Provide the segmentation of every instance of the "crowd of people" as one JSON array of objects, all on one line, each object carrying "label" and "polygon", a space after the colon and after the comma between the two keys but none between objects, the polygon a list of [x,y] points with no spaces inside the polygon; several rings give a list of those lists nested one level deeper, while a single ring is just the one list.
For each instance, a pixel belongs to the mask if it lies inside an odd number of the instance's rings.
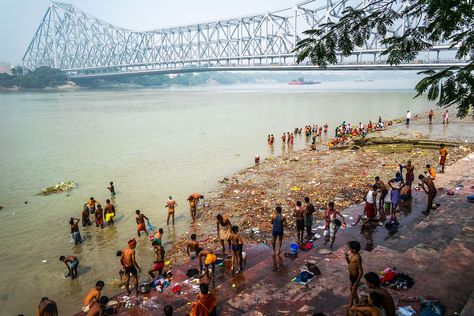
[{"label": "crowd of people", "polygon": [[[364,197],[365,205],[363,211],[352,226],[359,225],[398,225],[397,214],[400,201],[409,201],[415,179],[415,165],[410,161],[399,165],[399,171],[385,183],[379,176],[375,177],[370,189]],[[359,241],[350,241],[345,256],[348,266],[350,285],[348,310],[364,315],[391,316],[395,315],[395,305],[388,291],[381,287],[379,276],[373,272],[364,274],[362,258],[360,254],[361,247]],[[200,284],[200,293],[195,302],[191,304],[189,315],[216,315],[217,300],[214,294],[209,291],[209,284],[214,284],[218,249],[203,249],[197,240],[196,234],[192,234],[186,248],[186,252],[190,260],[196,260],[199,273],[204,279]],[[224,259],[228,253],[231,260],[231,274],[239,274],[244,270],[246,263],[246,255],[244,249],[244,240],[237,225],[233,225],[227,214],[216,214],[216,234],[221,246]],[[153,251],[154,258],[152,267],[147,271],[152,281],[162,276],[169,277],[169,271],[165,271],[166,252],[163,243],[163,228],[155,229],[150,223],[148,217],[139,210],[135,210],[138,239],[142,233],[149,237]],[[120,278],[125,278],[125,290],[128,295],[132,294],[130,278],[133,278],[133,293],[139,295],[139,282],[138,273],[142,271],[136,259],[137,239],[131,238],[124,249],[116,252],[120,260]],[[290,213],[295,219],[296,240],[300,246],[315,239],[312,231],[314,214],[317,212],[309,197],[304,197],[303,202],[297,201]],[[82,211],[82,227],[92,226],[90,215],[94,215],[94,223],[103,230],[104,225],[114,225],[116,210],[110,199],[106,200],[104,209],[94,197],[90,197]],[[324,244],[333,249],[338,229],[347,226],[345,218],[335,207],[335,203],[331,201],[324,212]],[[101,294],[105,284],[100,279],[84,298],[82,311],[88,316],[103,315],[110,298]],[[280,256],[285,227],[289,224],[281,206],[277,205],[271,217],[272,247],[275,256]],[[437,191],[435,186],[436,170],[430,164],[426,164],[426,169],[418,175],[419,182],[414,188],[422,190],[427,194],[427,206],[424,214],[429,216]],[[362,123],[354,127],[344,122],[334,130],[336,138],[343,138],[347,135],[363,135],[369,131],[391,125],[392,121],[384,122],[380,116],[375,126],[370,120],[366,129]],[[328,130],[328,124],[319,127],[315,125],[304,126],[304,135],[314,145]],[[44,296],[38,306],[37,316],[58,315],[57,303]],[[75,256],[67,256],[61,255],[59,259],[67,266],[68,272],[65,276],[74,279],[78,277],[79,259]],[[192,224],[196,221],[198,205],[204,198],[203,194],[193,193],[187,198]],[[80,218],[70,217],[71,238],[77,246],[82,243],[79,226]],[[171,195],[165,203],[167,210],[167,225],[175,225],[175,210],[178,205]],[[367,300],[360,300],[357,289],[363,277],[371,291]],[[294,135],[303,133],[303,128],[296,128],[293,133],[284,133],[281,137],[282,142],[293,146]],[[448,152],[445,146],[440,144],[440,172],[444,172]],[[173,307],[167,304],[163,311],[165,315],[173,315]],[[111,181],[108,189],[113,199],[116,193],[114,185]],[[269,145],[273,145],[274,137],[270,133],[267,140]],[[430,111],[429,122],[431,123],[433,115]]]}]

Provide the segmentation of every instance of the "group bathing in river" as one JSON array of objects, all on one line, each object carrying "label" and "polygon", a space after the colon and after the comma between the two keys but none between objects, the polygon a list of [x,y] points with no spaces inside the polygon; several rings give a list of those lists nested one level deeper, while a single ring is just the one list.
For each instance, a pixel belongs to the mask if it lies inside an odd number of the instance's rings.
[{"label": "group bathing in river", "polygon": [[[444,172],[448,152],[444,145],[440,143],[440,158],[438,163],[422,161],[408,161],[401,163],[391,179],[374,178],[372,183],[367,183],[369,188],[363,199],[365,203],[363,211],[350,226],[361,225],[362,229],[368,226],[384,225],[395,229],[399,225],[397,217],[399,202],[411,199],[412,189],[423,190],[427,197],[427,205],[424,214],[429,215],[432,209],[437,192],[435,184],[436,174],[435,164],[439,164],[439,172]],[[187,315],[218,315],[218,301],[212,290],[215,285],[215,268],[218,262],[218,256],[230,257],[231,262],[229,274],[245,273],[246,263],[245,242],[238,227],[229,215],[222,212],[215,216],[216,233],[216,247],[201,248],[197,234],[191,234],[186,246],[186,253],[189,261],[194,262],[200,278],[199,293],[195,301],[190,306]],[[293,217],[295,221],[295,239],[301,248],[309,242],[316,242],[317,237],[313,234],[314,216],[319,211],[324,219],[324,231],[321,246],[332,249],[339,229],[347,227],[346,219],[336,207],[334,201],[328,202],[326,210],[316,210],[309,197],[302,196],[290,209],[284,209],[284,205],[275,205],[271,219],[271,244],[275,256],[281,256],[284,231],[292,228],[288,227],[288,218]],[[373,272],[364,273],[360,242],[354,240],[348,242],[344,257],[347,262],[348,280],[348,289],[347,313],[353,315],[395,316],[395,304],[389,292],[381,286],[378,274]],[[171,281],[172,273],[166,270],[166,262],[167,252],[163,245],[164,233],[162,228],[156,229],[150,222],[145,213],[138,209],[135,212],[136,230],[137,236],[130,239],[125,247],[117,252],[120,280],[124,279],[126,295],[139,296],[139,273],[143,271],[136,257],[136,243],[150,243],[153,250],[153,265],[146,270],[150,283],[160,278],[167,282]],[[84,205],[81,218],[69,218],[72,239],[79,248],[82,242],[79,224],[82,223],[82,227],[93,226],[100,230],[115,224],[116,210],[113,203],[116,193],[114,183],[110,182],[107,188],[111,196],[103,206],[94,197],[90,197]],[[350,137],[363,137],[370,132],[384,129],[393,124],[393,121],[383,121],[380,116],[376,123],[352,125],[344,121],[334,129],[335,133],[334,138],[326,139],[329,148],[345,142]],[[117,310],[108,308],[109,298],[101,293],[105,285],[104,281],[98,280],[84,298],[82,304],[82,315],[92,316],[114,314]],[[318,142],[322,142],[323,135],[327,136],[329,126],[326,122],[323,126],[309,125],[282,134],[280,138],[282,145],[292,148],[296,135],[304,136],[310,150],[316,151]],[[187,198],[189,210],[189,219],[192,224],[200,220],[198,210],[205,211],[203,207],[204,194],[194,193]],[[75,255],[59,254],[59,258],[67,267],[66,277],[73,279],[81,277],[78,271],[80,260]],[[51,299],[43,296],[37,308],[37,316],[58,315],[58,305]],[[163,204],[167,211],[166,225],[174,225],[178,202],[170,196]],[[367,299],[361,300],[358,294],[358,288],[363,279],[371,291]],[[163,311],[163,315],[173,315],[173,306],[165,305]],[[268,146],[274,146],[275,139],[272,133],[267,138]],[[406,125],[410,124],[411,113],[407,112]],[[447,111],[443,116],[443,123],[448,124]],[[434,113],[430,111],[428,118],[431,125]],[[422,170],[415,170],[415,164],[425,166]],[[419,181],[415,183],[416,173]]]}]

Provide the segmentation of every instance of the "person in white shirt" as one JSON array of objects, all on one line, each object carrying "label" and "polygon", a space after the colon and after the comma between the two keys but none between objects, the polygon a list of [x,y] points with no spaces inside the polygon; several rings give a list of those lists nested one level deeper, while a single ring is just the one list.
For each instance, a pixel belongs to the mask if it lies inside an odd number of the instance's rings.
[{"label": "person in white shirt", "polygon": [[406,118],[406,125],[409,125],[411,117],[411,112],[409,111],[407,111]]}]

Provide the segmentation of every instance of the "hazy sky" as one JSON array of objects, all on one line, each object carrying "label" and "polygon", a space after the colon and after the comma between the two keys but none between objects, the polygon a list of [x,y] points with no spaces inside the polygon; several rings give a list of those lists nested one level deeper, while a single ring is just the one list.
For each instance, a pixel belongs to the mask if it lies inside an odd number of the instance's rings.
[{"label": "hazy sky", "polygon": [[[139,30],[146,30],[213,20],[258,13],[262,13],[292,6],[296,3],[302,2],[302,0],[69,0],[64,0],[61,2],[69,2],[83,11],[110,23],[130,29]],[[20,62],[50,2],[46,0],[0,0],[0,61],[5,61],[16,64]]]}]

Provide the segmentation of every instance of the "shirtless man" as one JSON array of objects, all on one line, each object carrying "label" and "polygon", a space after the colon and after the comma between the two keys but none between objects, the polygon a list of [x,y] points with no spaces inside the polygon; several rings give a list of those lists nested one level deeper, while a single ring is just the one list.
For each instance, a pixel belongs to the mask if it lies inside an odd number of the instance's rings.
[{"label": "shirtless man", "polygon": [[361,279],[363,275],[362,259],[359,253],[361,247],[359,241],[348,241],[349,252],[345,254],[345,258],[348,264],[349,275],[350,281],[350,298],[348,307],[350,308],[354,305],[359,303],[359,298],[357,292],[358,287]]},{"label": "shirtless man", "polygon": [[91,305],[90,309],[87,313],[86,316],[99,316],[103,315],[103,311],[104,312],[109,301],[109,298],[106,296],[102,296],[98,301],[94,301]]},{"label": "shirtless man", "polygon": [[169,198],[165,206],[166,207],[167,207],[168,212],[167,221],[167,225],[169,225],[169,220],[171,216],[172,218],[172,223],[174,226],[175,212],[175,208],[177,205],[176,201],[171,197],[173,196],[169,196]]},{"label": "shirtless man", "polygon": [[137,229],[138,237],[140,237],[140,232],[143,230],[148,237],[148,232],[146,228],[145,222],[145,218],[148,222],[149,220],[145,215],[140,213],[140,210],[136,210],[136,217]]},{"label": "shirtless man", "polygon": [[[433,202],[437,194],[437,191],[433,181],[430,177],[426,177],[420,174],[418,178],[421,180],[421,187],[426,194],[428,195],[428,199],[426,211],[422,212],[425,215],[429,215],[432,208]],[[425,186],[426,184],[427,188]]]},{"label": "shirtless man", "polygon": [[378,209],[379,213],[380,221],[384,222],[386,217],[385,215],[386,215],[383,211],[383,206],[384,200],[388,192],[388,190],[385,184],[380,178],[381,177],[377,176],[375,178],[375,183],[381,191],[379,203],[379,207]]},{"label": "shirtless man", "polygon": [[306,205],[305,208],[305,225],[307,233],[307,239],[310,240],[312,239],[312,228],[313,218],[313,214],[315,211],[315,209],[312,203],[310,203],[310,201],[309,197],[305,197],[304,200]]},{"label": "shirtless man", "polygon": [[382,298],[380,306],[384,309],[386,316],[396,316],[396,309],[394,301],[392,297],[388,291],[384,288],[380,286],[380,279],[377,273],[373,272],[370,272],[363,275],[367,285],[370,289],[372,291],[378,292]]},{"label": "shirtless man", "polygon": [[440,147],[440,152],[439,150],[440,156],[440,161],[439,163],[441,167],[441,169],[440,173],[444,173],[445,163],[446,165],[446,160],[448,153],[446,149],[444,144],[441,144]]},{"label": "shirtless man", "polygon": [[232,225],[232,233],[230,238],[231,242],[232,252],[232,259],[231,270],[233,275],[234,273],[235,261],[237,264],[237,269],[236,274],[237,274],[243,269],[242,266],[242,260],[243,240],[239,233],[239,231],[238,226],[234,225],[233,227]]},{"label": "shirtless man", "polygon": [[153,252],[154,252],[156,256],[156,261],[155,259],[154,264],[152,267],[148,272],[151,277],[155,278],[154,272],[157,271],[159,276],[162,274],[164,265],[165,257],[165,251],[163,247],[157,242],[153,241],[152,245],[154,249]]},{"label": "shirtless man", "polygon": [[58,316],[58,310],[56,302],[55,302],[47,297],[43,297],[40,302],[37,308],[36,316]]},{"label": "shirtless man", "polygon": [[301,201],[297,201],[295,209],[293,215],[295,218],[296,225],[297,237],[298,243],[303,243],[304,229],[305,228],[304,224],[304,220],[305,210],[302,206],[302,205]]},{"label": "shirtless man", "polygon": [[114,205],[111,204],[109,199],[106,199],[106,204],[104,209],[105,217],[106,222],[110,225],[110,224],[114,224],[115,210],[115,209]]},{"label": "shirtless man", "polygon": [[162,245],[162,239],[164,232],[162,228],[159,228],[153,235],[153,237],[152,242],[156,241],[159,245]]},{"label": "shirtless man", "polygon": [[192,224],[193,222],[194,224],[196,215],[197,207],[199,200],[204,198],[204,196],[198,193],[192,193],[188,198],[189,205],[190,209],[191,219],[192,217]]},{"label": "shirtless man", "polygon": [[430,177],[433,180],[435,180],[436,176],[436,172],[435,168],[432,168],[430,164],[427,164],[426,167],[426,175]]},{"label": "shirtless man", "polygon": [[87,204],[89,209],[89,211],[92,215],[95,211],[96,205],[98,202],[93,198],[95,197],[90,197],[90,199]]},{"label": "shirtless man", "polygon": [[84,227],[92,225],[90,219],[90,214],[89,209],[87,205],[88,204],[85,204],[83,209],[82,216],[82,226]]},{"label": "shirtless man", "polygon": [[82,243],[82,239],[80,234],[78,222],[79,224],[80,220],[80,219],[72,217],[71,217],[69,222],[71,230],[72,239],[74,240],[76,246],[77,245]]},{"label": "shirtless man", "polygon": [[101,295],[101,291],[103,288],[105,284],[103,281],[97,281],[95,287],[93,288],[88,292],[83,300],[83,306],[82,310],[85,314],[86,313],[90,310],[90,306],[93,302],[98,301]]},{"label": "shirtless man", "polygon": [[[282,208],[279,206],[277,206],[271,218],[272,230],[272,242],[273,252],[279,254],[281,253],[281,249],[282,241],[284,233],[284,226],[286,226],[287,222],[286,217],[282,215]],[[276,251],[276,247],[277,241],[278,239],[278,251]]]},{"label": "shirtless man", "polygon": [[334,202],[328,202],[328,208],[325,213],[325,221],[326,221],[324,233],[325,241],[325,246],[330,240],[330,246],[331,250],[335,241],[337,231],[341,225],[341,221],[337,220],[338,215],[342,220],[343,229],[346,225],[345,219],[337,209],[336,211]]},{"label": "shirtless man", "polygon": [[188,243],[186,249],[186,251],[190,259],[193,260],[196,258],[200,251],[199,244],[196,240],[197,237],[195,233],[191,235],[191,239]]},{"label": "shirtless man", "polygon": [[103,229],[104,228],[103,224],[104,224],[103,214],[103,210],[100,204],[97,207],[97,208],[94,213],[95,215],[95,219],[96,227],[100,227],[99,226]]},{"label": "shirtless man", "polygon": [[107,188],[110,192],[112,196],[115,196],[115,190],[113,182],[112,181],[108,184],[111,186],[107,187]]},{"label": "shirtless man", "polygon": [[130,275],[132,275],[135,281],[135,288],[137,295],[139,294],[138,289],[138,272],[141,272],[141,269],[136,261],[135,256],[135,249],[137,243],[135,239],[128,240],[128,247],[122,250],[122,255],[121,260],[124,264],[125,276],[125,286],[127,294],[130,295],[131,292],[129,288],[130,282]]},{"label": "shirtless man", "polygon": [[228,217],[228,216],[223,215],[219,214],[216,216],[217,222],[217,234],[223,249],[223,253],[225,256],[225,241],[227,241],[229,250],[230,252],[231,247],[231,243],[230,238],[232,225]]},{"label": "shirtless man", "polygon": [[71,278],[72,279],[76,278],[78,274],[77,270],[79,263],[79,261],[77,257],[73,256],[69,256],[65,257],[66,256],[60,256],[59,260],[63,262],[64,262],[68,269],[68,271],[69,273],[65,276],[68,277],[70,276]]},{"label": "shirtless man", "polygon": [[[203,259],[204,257],[205,274],[208,280],[214,280],[215,268],[215,264],[217,260],[217,258],[213,250],[201,250],[198,255],[199,265],[199,269],[201,276],[203,273]],[[212,268],[212,275],[209,274],[209,266],[213,267]]]},{"label": "shirtless man", "polygon": [[411,162],[412,161],[408,160],[406,165],[400,165],[401,168],[405,168],[406,169],[405,184],[409,186],[411,189],[412,184],[414,180],[414,167]]}]

